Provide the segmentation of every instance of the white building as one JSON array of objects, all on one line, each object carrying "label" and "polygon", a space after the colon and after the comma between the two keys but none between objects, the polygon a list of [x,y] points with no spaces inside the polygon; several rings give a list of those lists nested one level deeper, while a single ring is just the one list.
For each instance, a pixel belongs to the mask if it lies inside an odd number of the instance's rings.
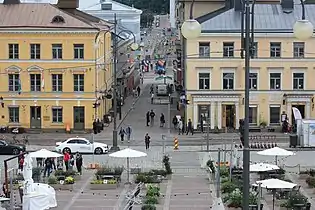
[{"label": "white building", "polygon": [[79,5],[79,9],[89,14],[105,20],[112,21],[114,20],[114,14],[116,14],[116,17],[119,25],[129,30],[135,34],[137,41],[141,40],[140,39],[140,15],[142,14],[142,10],[137,9],[114,1],[108,0],[80,0]]}]

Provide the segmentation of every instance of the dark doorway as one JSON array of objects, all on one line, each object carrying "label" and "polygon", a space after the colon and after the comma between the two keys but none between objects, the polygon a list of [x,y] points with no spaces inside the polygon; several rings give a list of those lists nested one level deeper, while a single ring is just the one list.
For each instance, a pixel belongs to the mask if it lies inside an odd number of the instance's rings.
[{"label": "dark doorway", "polygon": [[84,130],[85,128],[85,107],[82,106],[78,107],[80,106],[75,106],[74,108],[73,106],[73,110],[74,118],[73,116],[74,124],[73,126],[74,130]]},{"label": "dark doorway", "polygon": [[226,117],[226,127],[230,129],[235,129],[235,106],[233,105],[225,105]]},{"label": "dark doorway", "polygon": [[30,128],[33,129],[40,129],[41,127],[41,107],[39,106],[31,106],[30,109]]},{"label": "dark doorway", "polygon": [[[305,117],[305,105],[292,105],[292,109],[293,107],[297,108],[300,112],[303,120]],[[291,111],[291,125],[294,125],[295,123],[294,114],[293,116],[293,111]]]}]

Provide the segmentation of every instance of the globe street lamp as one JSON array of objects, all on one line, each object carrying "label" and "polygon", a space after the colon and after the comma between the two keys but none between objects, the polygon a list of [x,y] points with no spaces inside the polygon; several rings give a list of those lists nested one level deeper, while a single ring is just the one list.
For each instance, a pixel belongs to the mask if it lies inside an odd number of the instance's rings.
[{"label": "globe street lamp", "polygon": [[193,18],[193,10],[194,0],[193,0],[191,4],[190,11],[190,15],[188,20],[184,21],[184,22],[181,27],[181,32],[184,38],[189,39],[193,39],[199,37],[201,33],[201,26],[199,22]]},{"label": "globe street lamp", "polygon": [[306,20],[305,15],[305,7],[304,0],[299,0],[301,1],[302,11],[302,16],[301,20],[296,21],[296,22],[293,27],[293,32],[295,37],[298,39],[303,41],[308,39],[312,37],[314,28],[312,23],[308,20]]}]

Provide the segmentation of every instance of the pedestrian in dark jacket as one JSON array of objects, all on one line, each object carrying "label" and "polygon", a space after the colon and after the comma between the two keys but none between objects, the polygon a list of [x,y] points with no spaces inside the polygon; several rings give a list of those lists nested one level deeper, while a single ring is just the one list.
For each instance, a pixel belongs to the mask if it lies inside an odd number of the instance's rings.
[{"label": "pedestrian in dark jacket", "polygon": [[146,125],[149,126],[150,120],[150,112],[149,110],[146,114]]},{"label": "pedestrian in dark jacket", "polygon": [[165,117],[163,113],[161,113],[160,120],[160,127],[164,127],[165,121]]},{"label": "pedestrian in dark jacket", "polygon": [[121,140],[123,143],[124,139],[124,135],[126,134],[125,130],[121,127],[120,131],[119,132],[120,138],[121,136]]},{"label": "pedestrian in dark jacket", "polygon": [[150,112],[150,125],[153,126],[154,126],[154,123],[155,113],[152,109]]},{"label": "pedestrian in dark jacket", "polygon": [[145,144],[146,150],[148,150],[150,146],[150,141],[151,137],[147,134],[149,133],[146,133],[145,138]]},{"label": "pedestrian in dark jacket", "polygon": [[83,159],[82,155],[78,152],[76,154],[76,159],[75,157],[76,161],[76,167],[79,174],[82,175],[82,171]]},{"label": "pedestrian in dark jacket", "polygon": [[44,164],[44,177],[45,177],[47,173],[47,177],[49,177],[51,172],[52,172],[52,163],[51,158],[46,158]]},{"label": "pedestrian in dark jacket", "polygon": [[140,97],[140,94],[141,90],[139,86],[138,85],[137,90],[138,97]]},{"label": "pedestrian in dark jacket", "polygon": [[178,125],[177,127],[178,121],[178,120],[176,116],[174,116],[172,122],[174,126],[175,129],[177,129]]},{"label": "pedestrian in dark jacket", "polygon": [[188,121],[186,133],[187,136],[190,132],[193,136],[194,133],[193,132],[192,122],[190,118]]}]

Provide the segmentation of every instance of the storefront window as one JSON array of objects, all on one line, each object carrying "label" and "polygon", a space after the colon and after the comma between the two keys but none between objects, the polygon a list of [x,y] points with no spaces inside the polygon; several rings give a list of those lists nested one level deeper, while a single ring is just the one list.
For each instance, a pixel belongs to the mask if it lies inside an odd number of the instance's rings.
[{"label": "storefront window", "polygon": [[198,108],[199,112],[198,117],[198,123],[202,122],[201,121],[201,115],[203,118],[204,124],[209,120],[210,116],[210,105],[199,105]]}]

